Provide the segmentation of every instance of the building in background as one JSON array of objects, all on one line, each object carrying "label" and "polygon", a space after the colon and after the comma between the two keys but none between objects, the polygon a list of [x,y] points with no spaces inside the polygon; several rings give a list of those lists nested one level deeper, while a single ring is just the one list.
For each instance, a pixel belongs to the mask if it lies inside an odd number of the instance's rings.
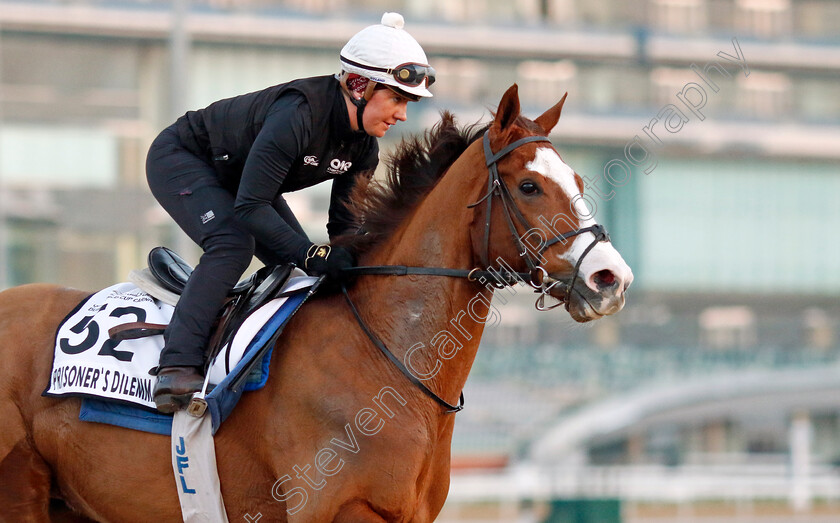
[{"label": "building in background", "polygon": [[[150,195],[144,177],[145,152],[152,139],[180,113],[220,99],[296,78],[337,72],[337,51],[360,27],[377,22],[384,10],[400,11],[439,73],[432,100],[410,106],[409,121],[392,130],[412,134],[433,125],[442,109],[452,110],[465,125],[486,118],[508,86],[518,83],[525,115],[536,116],[569,91],[569,97],[552,140],[568,164],[589,180],[598,215],[637,276],[623,313],[582,328],[558,313],[536,313],[526,288],[500,310],[501,324],[489,327],[467,390],[468,405],[455,432],[456,464],[530,463],[550,448],[557,463],[597,466],[655,465],[673,468],[733,461],[794,478],[793,458],[819,464],[821,474],[840,463],[840,405],[824,399],[836,389],[798,377],[810,369],[837,369],[840,320],[840,204],[840,2],[825,0],[339,0],[0,1],[0,289],[39,280],[94,290],[123,280],[157,244],[178,245],[192,262],[198,258]],[[324,238],[329,186],[321,186],[288,198],[312,238]],[[738,381],[742,372],[780,385],[751,392],[713,383]],[[627,420],[606,430],[585,424],[587,409]],[[552,433],[574,426],[595,430],[576,443],[551,441]],[[624,395],[649,409],[633,417],[608,407]],[[672,404],[643,399],[652,386],[689,402]],[[743,408],[715,409],[715,393]],[[797,506],[819,494],[799,488]],[[778,393],[795,401],[772,402]]]}]

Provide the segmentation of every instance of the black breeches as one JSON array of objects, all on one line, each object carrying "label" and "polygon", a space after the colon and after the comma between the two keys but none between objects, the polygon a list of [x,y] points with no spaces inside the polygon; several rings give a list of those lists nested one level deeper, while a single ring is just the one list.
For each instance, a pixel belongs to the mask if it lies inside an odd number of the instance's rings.
[{"label": "black breeches", "polygon": [[[182,147],[174,125],[161,133],[150,147],[146,165],[147,179],[153,195],[186,234],[204,250],[203,254],[187,284],[175,309],[173,317],[164,335],[165,343],[160,362],[161,366],[200,366],[204,364],[205,352],[214,321],[227,295],[249,266],[255,251],[259,259],[265,264],[277,264],[292,261],[281,259],[261,247],[236,218],[234,212],[235,196],[222,187],[212,166]],[[302,235],[306,236],[282,196],[278,196],[273,206],[287,223]]]}]

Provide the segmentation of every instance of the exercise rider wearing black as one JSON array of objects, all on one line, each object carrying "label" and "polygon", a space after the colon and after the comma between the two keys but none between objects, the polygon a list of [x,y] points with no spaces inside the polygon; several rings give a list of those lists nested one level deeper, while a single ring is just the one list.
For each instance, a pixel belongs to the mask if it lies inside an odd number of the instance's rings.
[{"label": "exercise rider wearing black", "polygon": [[396,13],[385,13],[380,24],[367,27],[352,37],[340,52],[340,74],[300,79],[252,93],[222,100],[200,110],[188,112],[158,136],[149,150],[146,168],[149,185],[156,199],[193,241],[204,251],[182,294],[167,330],[153,395],[159,411],[171,413],[187,404],[191,395],[202,387],[206,345],[215,319],[227,295],[249,265],[254,254],[266,265],[293,262],[310,274],[336,281],[342,269],[354,266],[353,254],[341,247],[323,248],[310,241],[281,195],[333,179],[327,230],[330,239],[357,227],[344,203],[359,176],[369,175],[379,162],[377,140],[399,121],[405,121],[407,103],[432,96],[428,89],[435,77],[421,46],[403,29],[403,17]]}]

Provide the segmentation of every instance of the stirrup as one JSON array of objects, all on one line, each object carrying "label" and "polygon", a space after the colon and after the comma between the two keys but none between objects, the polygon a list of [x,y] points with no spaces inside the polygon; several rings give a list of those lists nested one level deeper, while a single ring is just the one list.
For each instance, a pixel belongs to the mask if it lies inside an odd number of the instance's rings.
[{"label": "stirrup", "polygon": [[155,406],[158,411],[165,414],[171,414],[188,406],[193,396],[197,391],[179,395],[169,394],[162,394],[154,397]]}]

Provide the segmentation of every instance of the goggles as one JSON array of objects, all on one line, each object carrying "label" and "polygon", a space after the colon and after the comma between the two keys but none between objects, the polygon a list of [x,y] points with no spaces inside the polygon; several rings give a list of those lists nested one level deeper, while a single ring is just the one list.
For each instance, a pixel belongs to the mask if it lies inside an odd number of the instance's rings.
[{"label": "goggles", "polygon": [[435,69],[428,65],[416,63],[405,63],[393,68],[383,68],[365,65],[348,59],[341,55],[340,60],[349,65],[377,72],[383,72],[390,75],[399,83],[410,87],[414,87],[418,86],[425,81],[427,88],[435,82]]}]

